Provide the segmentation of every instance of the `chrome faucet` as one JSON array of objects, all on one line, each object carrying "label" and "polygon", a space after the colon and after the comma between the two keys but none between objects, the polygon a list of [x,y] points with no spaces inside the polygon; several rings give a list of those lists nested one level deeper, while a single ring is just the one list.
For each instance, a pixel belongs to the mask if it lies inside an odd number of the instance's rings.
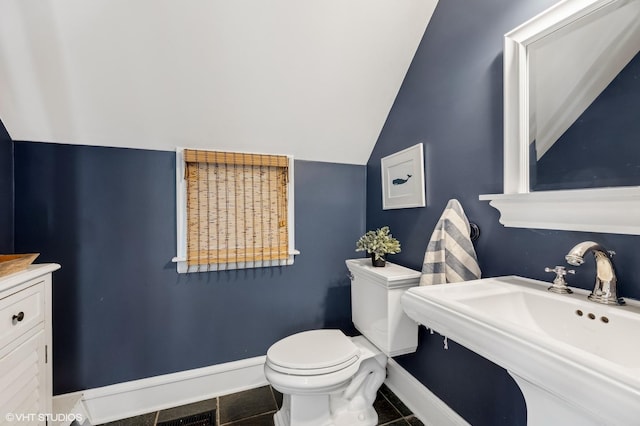
[{"label": "chrome faucet", "polygon": [[584,255],[591,251],[594,255],[596,266],[596,277],[594,289],[588,297],[588,299],[599,303],[621,305],[625,303],[623,299],[617,297],[617,280],[613,264],[611,259],[615,252],[605,250],[602,246],[595,242],[591,241],[585,241],[573,247],[565,257],[566,261],[573,266],[581,266],[584,262]]}]

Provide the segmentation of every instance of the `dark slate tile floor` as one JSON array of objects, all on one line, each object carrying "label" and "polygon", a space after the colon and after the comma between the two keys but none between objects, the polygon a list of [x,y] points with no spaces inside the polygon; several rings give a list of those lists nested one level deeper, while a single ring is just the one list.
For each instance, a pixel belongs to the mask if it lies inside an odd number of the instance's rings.
[{"label": "dark slate tile floor", "polygon": [[[282,395],[268,385],[257,388],[190,404],[104,424],[106,426],[152,426],[169,425],[173,421],[183,417],[196,415],[207,412],[215,411],[215,424],[207,422],[200,422],[199,425],[228,426],[274,426],[273,415],[282,404]],[[418,419],[412,413],[388,387],[384,384],[378,392],[374,406],[379,418],[379,425],[392,426],[423,426],[422,422]]]}]

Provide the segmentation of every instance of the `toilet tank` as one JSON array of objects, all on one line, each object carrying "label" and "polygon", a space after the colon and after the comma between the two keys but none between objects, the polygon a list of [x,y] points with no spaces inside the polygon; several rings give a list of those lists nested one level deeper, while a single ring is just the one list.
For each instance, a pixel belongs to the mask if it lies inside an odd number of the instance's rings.
[{"label": "toilet tank", "polygon": [[352,319],[355,326],[366,338],[388,356],[395,356],[415,352],[417,347],[418,323],[412,320],[404,313],[400,301],[402,294],[410,287],[418,286],[421,273],[402,266],[387,262],[385,267],[373,267],[370,258],[345,260],[350,273],[351,283],[351,291]]}]

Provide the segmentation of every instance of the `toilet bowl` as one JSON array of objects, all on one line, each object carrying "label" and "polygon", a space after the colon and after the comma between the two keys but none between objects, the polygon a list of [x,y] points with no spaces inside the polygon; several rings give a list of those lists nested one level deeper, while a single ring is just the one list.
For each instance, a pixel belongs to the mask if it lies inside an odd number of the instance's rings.
[{"label": "toilet bowl", "polygon": [[386,378],[386,365],[388,357],[413,352],[417,346],[417,323],[406,317],[400,305],[400,297],[407,288],[418,285],[420,273],[388,262],[386,268],[373,268],[369,259],[346,260],[352,280],[352,317],[355,327],[364,335],[349,338],[341,330],[313,330],[301,332],[284,338],[271,346],[267,352],[264,370],[268,382],[284,395],[282,407],[274,416],[275,426],[372,426],[377,424],[378,418],[373,405],[378,390]]},{"label": "toilet bowl", "polygon": [[271,386],[283,394],[283,405],[274,418],[276,426],[302,425],[306,426],[335,425],[377,425],[377,415],[372,407],[378,389],[385,380],[387,356],[361,336],[350,338],[338,330],[311,330],[290,336],[274,344],[268,351],[265,366],[265,374]]}]

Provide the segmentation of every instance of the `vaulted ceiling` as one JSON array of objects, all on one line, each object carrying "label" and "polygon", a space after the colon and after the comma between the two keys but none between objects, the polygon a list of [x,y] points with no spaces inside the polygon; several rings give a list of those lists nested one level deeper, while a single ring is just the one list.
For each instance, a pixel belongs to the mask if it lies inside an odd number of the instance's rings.
[{"label": "vaulted ceiling", "polygon": [[366,164],[438,0],[0,0],[0,118],[14,140],[172,150],[177,146],[286,154],[308,160]]}]

